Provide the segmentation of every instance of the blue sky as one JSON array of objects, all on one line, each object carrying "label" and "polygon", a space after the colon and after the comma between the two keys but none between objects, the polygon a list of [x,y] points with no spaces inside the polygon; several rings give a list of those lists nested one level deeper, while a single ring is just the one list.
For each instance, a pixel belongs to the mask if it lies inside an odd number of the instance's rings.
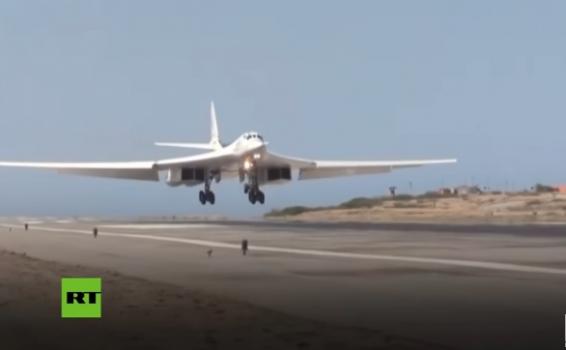
[{"label": "blue sky", "polygon": [[217,206],[201,207],[197,200],[197,188],[172,188],[159,184],[64,176],[42,171],[0,169],[0,215],[75,215],[222,214],[233,216],[258,216],[271,208],[296,204],[313,205],[331,204],[361,195],[381,195],[392,184],[407,192],[411,181],[414,191],[473,182],[494,187],[526,188],[536,182],[566,183],[566,163],[561,160],[566,151],[566,44],[565,1],[390,1],[329,2],[325,1],[201,1],[1,1],[0,10],[0,160],[73,161],[147,160],[182,155],[183,151],[153,147],[153,141],[205,141],[208,136],[208,103],[213,98],[217,105],[222,139],[229,141],[250,128],[262,132],[275,152],[318,159],[395,159],[459,157],[460,164],[405,170],[386,175],[306,182],[266,189],[268,204],[264,207],[250,206],[238,182],[224,182],[216,186]]}]

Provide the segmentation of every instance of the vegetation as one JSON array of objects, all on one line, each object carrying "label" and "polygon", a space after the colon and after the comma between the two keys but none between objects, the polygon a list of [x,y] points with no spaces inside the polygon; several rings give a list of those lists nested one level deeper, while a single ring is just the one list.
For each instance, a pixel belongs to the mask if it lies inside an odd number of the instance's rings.
[{"label": "vegetation", "polygon": [[548,193],[555,192],[557,191],[555,187],[542,184],[538,183],[539,184],[536,184],[534,188],[536,193]]},{"label": "vegetation", "polygon": [[338,208],[346,209],[365,208],[370,208],[376,206],[382,205],[383,201],[383,199],[378,197],[378,198],[357,197],[350,200],[342,203],[338,205]]},{"label": "vegetation", "polygon": [[357,197],[342,203],[336,206],[322,207],[293,206],[281,209],[275,209],[264,215],[267,217],[278,217],[299,215],[308,212],[332,209],[349,209],[370,208],[378,206],[382,206],[385,202],[393,202],[393,206],[400,208],[416,207],[416,204],[409,205],[409,203],[403,204],[402,202],[413,200],[433,199],[453,196],[451,195],[444,195],[437,192],[429,192],[415,196],[407,194],[400,194],[393,197],[386,196],[376,197]]},{"label": "vegetation", "polygon": [[274,209],[270,212],[265,215],[266,216],[270,217],[281,216],[287,216],[298,215],[302,213],[306,212],[310,210],[310,208],[303,206],[293,206],[282,209]]},{"label": "vegetation", "polygon": [[526,205],[529,206],[534,206],[541,205],[543,202],[540,200],[534,199],[536,200],[530,200],[526,202]]},{"label": "vegetation", "polygon": [[333,209],[330,207],[316,207],[294,206],[290,206],[292,207],[288,207],[281,209],[274,209],[266,214],[264,215],[267,217],[273,217],[292,216],[302,214],[302,213],[315,211],[329,209]]}]

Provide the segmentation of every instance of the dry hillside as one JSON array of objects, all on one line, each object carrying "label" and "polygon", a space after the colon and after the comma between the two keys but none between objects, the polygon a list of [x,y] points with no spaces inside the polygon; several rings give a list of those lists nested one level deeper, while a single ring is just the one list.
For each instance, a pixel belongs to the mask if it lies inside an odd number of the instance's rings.
[{"label": "dry hillside", "polygon": [[409,196],[403,195],[396,198],[357,198],[334,207],[317,208],[291,207],[280,210],[275,210],[265,216],[272,218],[313,221],[347,221],[366,222],[409,221],[419,222],[423,221],[466,222],[482,222],[521,223],[525,222],[540,223],[566,223],[566,194],[548,193],[541,194],[533,193],[514,193],[510,194],[475,194],[471,195],[442,197],[438,196]]}]

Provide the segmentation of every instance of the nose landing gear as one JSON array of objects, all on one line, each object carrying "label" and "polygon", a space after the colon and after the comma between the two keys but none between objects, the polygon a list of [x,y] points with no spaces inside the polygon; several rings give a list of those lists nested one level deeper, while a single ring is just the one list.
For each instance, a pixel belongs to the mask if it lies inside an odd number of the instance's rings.
[{"label": "nose landing gear", "polygon": [[259,188],[258,173],[258,169],[255,160],[252,160],[248,166],[244,166],[244,169],[241,169],[240,176],[241,181],[244,181],[247,176],[247,181],[244,185],[244,194],[247,194],[249,199],[250,203],[255,205],[257,201],[261,204],[265,204],[265,195]]}]

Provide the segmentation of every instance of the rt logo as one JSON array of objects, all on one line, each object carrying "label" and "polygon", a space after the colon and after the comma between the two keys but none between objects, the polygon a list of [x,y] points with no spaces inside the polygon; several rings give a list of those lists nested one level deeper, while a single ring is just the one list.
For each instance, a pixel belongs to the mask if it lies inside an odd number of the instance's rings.
[{"label": "rt logo", "polygon": [[61,318],[101,318],[102,314],[102,283],[101,278],[62,278],[61,283]]}]

